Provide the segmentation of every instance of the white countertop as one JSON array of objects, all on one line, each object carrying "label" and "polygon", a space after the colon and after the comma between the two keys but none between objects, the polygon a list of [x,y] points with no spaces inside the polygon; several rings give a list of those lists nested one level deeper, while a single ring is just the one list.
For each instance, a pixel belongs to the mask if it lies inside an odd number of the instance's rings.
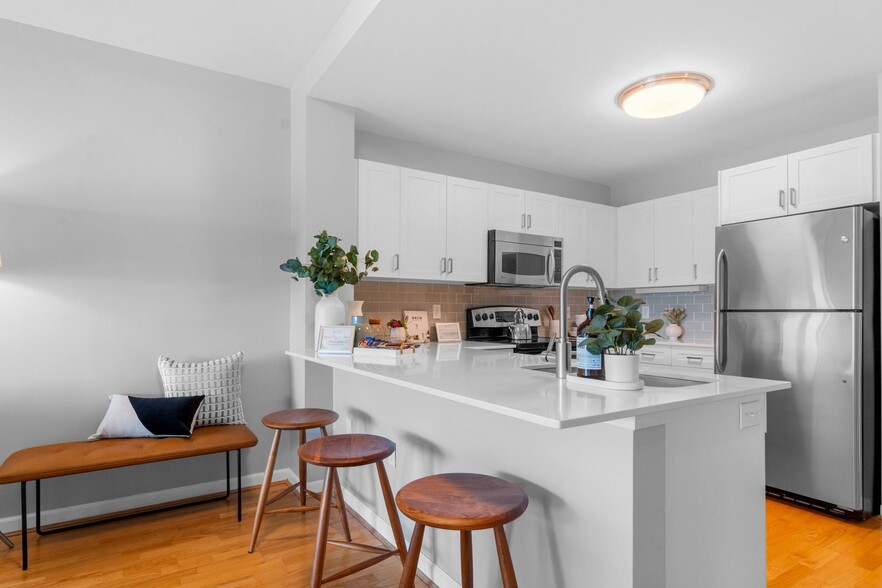
[{"label": "white countertop", "polygon": [[517,354],[498,346],[466,341],[461,343],[429,344],[389,365],[355,362],[351,356],[318,355],[311,351],[295,350],[285,352],[290,356],[405,387],[420,392],[553,428],[564,428],[610,421],[697,404],[790,388],[789,382],[717,375],[705,370],[641,367],[641,372],[702,381],[706,383],[679,388],[647,387],[639,391],[616,391],[599,388],[570,388],[551,373],[528,370],[520,367],[546,363],[541,356]]}]

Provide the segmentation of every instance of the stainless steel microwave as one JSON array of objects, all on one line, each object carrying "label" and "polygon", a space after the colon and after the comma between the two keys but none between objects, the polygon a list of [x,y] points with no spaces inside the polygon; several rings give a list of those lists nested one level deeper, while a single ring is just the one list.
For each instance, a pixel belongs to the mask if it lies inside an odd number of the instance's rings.
[{"label": "stainless steel microwave", "polygon": [[559,238],[497,230],[489,230],[488,235],[488,284],[508,286],[555,286],[560,284],[562,269],[562,255],[563,239]]}]

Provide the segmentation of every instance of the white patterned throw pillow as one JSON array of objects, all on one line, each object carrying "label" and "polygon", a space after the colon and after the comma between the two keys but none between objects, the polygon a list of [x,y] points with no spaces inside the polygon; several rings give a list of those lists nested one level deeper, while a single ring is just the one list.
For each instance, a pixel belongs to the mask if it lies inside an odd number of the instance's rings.
[{"label": "white patterned throw pillow", "polygon": [[197,415],[195,427],[231,424],[245,424],[244,415],[241,398],[241,371],[244,355],[241,351],[233,355],[210,361],[195,363],[187,363],[177,362],[165,356],[159,358],[158,365],[166,397],[178,397],[204,395],[205,399]]}]

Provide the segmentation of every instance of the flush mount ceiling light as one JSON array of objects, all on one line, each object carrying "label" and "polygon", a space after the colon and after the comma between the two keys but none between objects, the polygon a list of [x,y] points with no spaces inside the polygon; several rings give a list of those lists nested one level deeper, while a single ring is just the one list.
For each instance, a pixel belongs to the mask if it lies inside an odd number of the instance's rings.
[{"label": "flush mount ceiling light", "polygon": [[685,112],[697,106],[713,87],[713,81],[708,76],[690,72],[678,72],[649,77],[633,83],[618,94],[616,102],[625,112],[633,117],[647,119],[669,117]]}]

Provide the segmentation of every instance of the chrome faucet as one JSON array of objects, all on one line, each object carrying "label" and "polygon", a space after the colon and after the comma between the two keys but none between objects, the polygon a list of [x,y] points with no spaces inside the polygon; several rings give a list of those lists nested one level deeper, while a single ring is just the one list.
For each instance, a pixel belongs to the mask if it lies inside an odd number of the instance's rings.
[{"label": "chrome faucet", "polygon": [[603,280],[595,269],[586,265],[576,265],[569,268],[563,275],[560,286],[559,311],[561,318],[557,343],[556,366],[556,374],[558,379],[565,379],[569,371],[570,363],[570,353],[567,335],[566,299],[567,289],[572,276],[580,272],[588,274],[595,282],[602,303],[608,303],[610,299],[608,291],[605,287]]}]

